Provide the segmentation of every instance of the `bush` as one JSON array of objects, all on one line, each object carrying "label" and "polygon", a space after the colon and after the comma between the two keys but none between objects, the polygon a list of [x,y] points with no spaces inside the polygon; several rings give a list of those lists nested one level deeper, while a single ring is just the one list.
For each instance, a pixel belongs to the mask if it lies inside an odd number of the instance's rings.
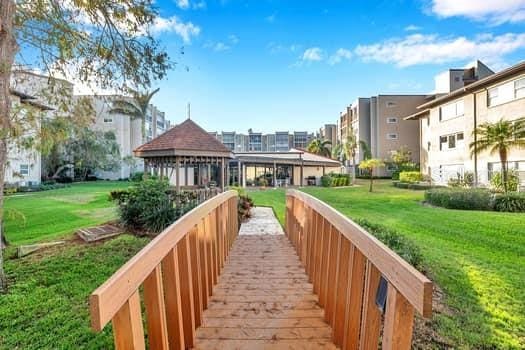
[{"label": "bush", "polygon": [[[504,191],[503,180],[503,176],[501,172],[497,172],[492,175],[490,182],[493,189],[499,192],[503,192]],[[519,177],[516,171],[512,170],[508,170],[508,191],[517,191],[519,183]]]},{"label": "bush", "polygon": [[495,196],[494,201],[494,210],[502,212],[508,212],[525,213],[525,193],[519,193],[515,192],[513,193],[499,194]]},{"label": "bush", "polygon": [[474,186],[474,173],[470,172],[466,172],[462,175],[458,172],[456,178],[450,178],[448,181],[448,186],[453,187],[457,187],[470,188]]},{"label": "bush", "polygon": [[423,260],[423,256],[418,246],[398,232],[383,226],[377,224],[373,224],[364,219],[359,219],[357,223],[404,259],[418,270],[422,270],[423,268],[422,264]]},{"label": "bush", "polygon": [[473,189],[451,188],[441,188],[437,189],[432,189],[425,192],[425,201],[433,205],[450,209],[477,210],[492,210],[493,204],[493,196],[487,189]]},{"label": "bush", "polygon": [[167,181],[147,180],[137,183],[127,191],[112,191],[110,194],[111,198],[117,202],[119,207],[120,220],[125,225],[136,230],[145,230],[155,233],[159,233],[177,219],[177,214],[169,195],[169,185]]},{"label": "bush", "polygon": [[137,173],[133,173],[130,177],[130,180],[134,182],[138,182],[143,181],[144,176],[144,172],[135,172]]},{"label": "bush", "polygon": [[327,175],[323,175],[321,178],[321,186],[326,187],[330,187],[331,185],[332,180],[331,176]]},{"label": "bush", "polygon": [[332,187],[347,186],[349,185],[351,181],[351,177],[349,174],[331,173],[330,174],[322,176],[321,179],[321,186],[326,187]]},{"label": "bush", "polygon": [[415,171],[419,172],[420,169],[419,164],[414,163],[410,162],[411,163],[405,163],[400,165],[397,169],[392,172],[392,180],[400,180],[400,173],[410,171],[410,172]]},{"label": "bush", "polygon": [[418,171],[404,171],[399,174],[399,178],[400,182],[409,183],[416,183],[422,181],[423,181],[423,175]]},{"label": "bush", "polygon": [[245,195],[239,195],[238,208],[238,217],[239,223],[240,223],[251,217],[251,209],[254,205],[253,201],[249,196]]},{"label": "bush", "polygon": [[434,187],[429,184],[421,183],[408,183],[396,181],[393,182],[393,183],[395,187],[404,189],[419,190],[427,190],[432,188]]}]

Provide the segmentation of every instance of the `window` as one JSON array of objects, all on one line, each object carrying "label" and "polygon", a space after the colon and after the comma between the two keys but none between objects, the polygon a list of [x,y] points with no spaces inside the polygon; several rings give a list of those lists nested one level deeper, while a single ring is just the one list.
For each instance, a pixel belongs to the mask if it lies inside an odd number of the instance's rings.
[{"label": "window", "polygon": [[464,114],[464,100],[460,100],[453,102],[443,106],[440,109],[440,121],[443,121],[451,119],[465,115]]},{"label": "window", "polygon": [[525,78],[523,78],[516,80],[514,83],[515,98],[520,98],[525,97]]},{"label": "window", "polygon": [[497,104],[498,102],[499,91],[497,87],[496,88],[492,88],[488,90],[488,106],[493,106]]},{"label": "window", "polygon": [[111,117],[105,117],[104,119],[104,123],[113,123],[113,118]]},{"label": "window", "polygon": [[464,145],[464,133],[462,132],[444,136],[440,136],[440,150],[451,150],[463,147]]},{"label": "window", "polygon": [[387,118],[387,123],[390,124],[396,124],[398,122],[398,118],[396,117],[391,117]]},{"label": "window", "polygon": [[386,107],[388,108],[392,108],[397,106],[397,103],[393,101],[387,101],[386,103]]},{"label": "window", "polygon": [[427,151],[430,151],[431,149],[431,142],[427,142]]},{"label": "window", "polygon": [[398,138],[398,134],[396,133],[388,133],[387,135],[387,139],[390,140],[397,140]]},{"label": "window", "polygon": [[25,176],[29,175],[29,165],[27,164],[20,164],[19,171],[20,175],[24,175]]}]

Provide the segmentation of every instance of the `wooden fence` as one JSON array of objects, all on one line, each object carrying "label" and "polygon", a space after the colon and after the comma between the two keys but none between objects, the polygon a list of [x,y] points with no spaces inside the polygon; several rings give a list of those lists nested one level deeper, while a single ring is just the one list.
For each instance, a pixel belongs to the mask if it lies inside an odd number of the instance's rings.
[{"label": "wooden fence", "polygon": [[286,233],[297,251],[318,296],[320,305],[325,308],[325,319],[333,328],[333,342],[343,349],[377,349],[380,341],[383,349],[403,350],[411,347],[415,309],[424,317],[430,317],[432,312],[432,282],[387,247],[352,221],[325,203],[307,194],[294,190],[288,190],[286,198]]},{"label": "wooden fence", "polygon": [[122,267],[109,279],[91,294],[90,300],[92,327],[99,332],[112,320],[115,345],[116,349],[145,349],[145,342],[142,313],[142,304],[145,310],[145,322],[147,329],[147,339],[150,349],[183,349],[193,347],[195,339],[195,330],[201,324],[203,310],[207,308],[208,301],[232,244],[238,232],[237,203],[237,191],[228,191],[212,198],[190,211],[165,230]]}]

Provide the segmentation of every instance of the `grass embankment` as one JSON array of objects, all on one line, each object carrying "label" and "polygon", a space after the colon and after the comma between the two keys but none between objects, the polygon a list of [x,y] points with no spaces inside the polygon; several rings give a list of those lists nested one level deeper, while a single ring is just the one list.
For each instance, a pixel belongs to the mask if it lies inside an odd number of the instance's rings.
[{"label": "grass embankment", "polygon": [[[423,253],[424,265],[431,277],[445,292],[444,302],[451,312],[434,313],[432,325],[433,330],[455,347],[464,349],[481,348],[516,349],[525,348],[525,214],[453,210],[422,206],[423,192],[393,188],[390,181],[377,181],[374,193],[369,193],[366,181],[358,187],[337,189],[323,188],[307,188],[303,190],[326,202],[352,219],[363,219],[398,231],[417,245]],[[284,223],[285,195],[283,190],[269,190],[249,193],[257,205],[274,207],[280,222]]]},{"label": "grass embankment", "polygon": [[93,182],[74,184],[67,188],[47,191],[8,196],[5,201],[6,216],[5,225],[6,236],[10,244],[16,245],[62,238],[79,228],[102,223],[116,218],[116,212],[115,205],[107,199],[110,190],[130,187],[130,182]]}]

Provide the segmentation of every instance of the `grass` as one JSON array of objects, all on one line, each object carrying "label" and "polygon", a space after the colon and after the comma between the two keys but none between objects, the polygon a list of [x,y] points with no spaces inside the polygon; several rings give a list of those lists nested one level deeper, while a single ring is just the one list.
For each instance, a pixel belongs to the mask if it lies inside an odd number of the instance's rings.
[{"label": "grass", "polygon": [[114,189],[125,188],[129,186],[129,182],[101,182],[76,183],[68,188],[10,196],[6,197],[5,204],[6,213],[5,228],[6,236],[10,244],[17,245],[62,238],[79,228],[99,224],[116,218],[115,205],[108,200],[108,193]]},{"label": "grass", "polygon": [[[430,327],[453,347],[463,349],[525,349],[525,216],[521,214],[455,210],[422,206],[423,192],[394,188],[389,181],[377,181],[374,193],[368,193],[367,182],[361,182],[359,187],[338,189],[308,188],[304,190],[331,205],[352,219],[365,219],[374,224],[381,224],[402,233],[420,248],[423,255],[423,262],[430,276],[445,293],[444,302],[448,307],[446,311],[435,313]],[[268,190],[249,193],[257,205],[273,207],[281,223],[284,223],[285,195],[284,190]]]},{"label": "grass", "polygon": [[8,294],[0,296],[0,349],[113,349],[113,337],[111,331],[111,326],[107,326],[102,333],[94,333],[90,327],[90,317],[88,309],[88,298],[91,292],[101,284],[148,242],[146,238],[139,238],[129,235],[124,235],[103,243],[89,245],[71,242],[64,246],[18,260],[6,260],[6,267],[10,286]]}]

